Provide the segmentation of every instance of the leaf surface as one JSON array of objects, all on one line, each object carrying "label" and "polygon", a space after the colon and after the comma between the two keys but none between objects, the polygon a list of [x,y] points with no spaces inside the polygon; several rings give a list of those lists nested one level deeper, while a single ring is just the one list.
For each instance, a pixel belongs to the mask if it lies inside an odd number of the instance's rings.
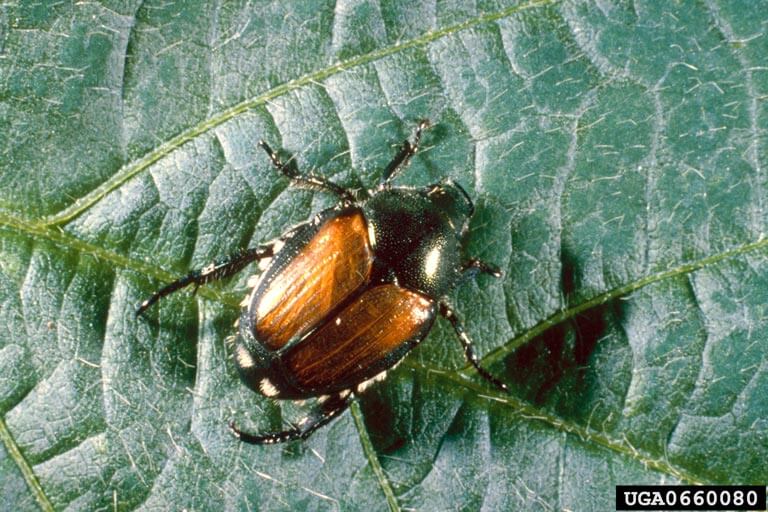
[{"label": "leaf surface", "polygon": [[[191,3],[124,2],[117,5],[19,2],[0,7],[0,271],[0,498],[15,509],[459,510],[605,510],[614,507],[614,485],[656,483],[765,483],[768,479],[768,266],[766,232],[767,24],[753,2],[434,2],[352,0],[343,2]],[[423,186],[449,176],[467,189],[478,206],[463,250],[502,267],[505,278],[466,280],[451,296],[486,365],[513,388],[509,396],[498,393],[466,367],[455,334],[442,321],[400,366],[341,417],[302,444],[257,447],[241,444],[226,430],[229,419],[254,432],[272,430],[300,417],[307,405],[276,404],[247,390],[237,378],[226,343],[252,268],[230,281],[172,295],[139,320],[133,315],[138,304],[162,284],[236,250],[271,239],[334,202],[321,194],[290,189],[255,143],[262,138],[299,166],[348,187],[374,187],[387,163],[421,117],[435,123],[399,184]]]}]

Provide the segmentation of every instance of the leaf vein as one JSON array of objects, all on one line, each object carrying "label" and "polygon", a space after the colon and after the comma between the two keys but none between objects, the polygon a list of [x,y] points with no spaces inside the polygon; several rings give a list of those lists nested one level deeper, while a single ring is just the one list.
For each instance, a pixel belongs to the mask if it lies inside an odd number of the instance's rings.
[{"label": "leaf vein", "polygon": [[364,454],[370,465],[375,475],[380,487],[386,498],[390,511],[395,512],[399,512],[401,509],[398,503],[392,487],[381,465],[372,442],[368,434],[363,418],[362,413],[357,402],[353,401],[350,408],[360,439]]},{"label": "leaf vein", "polygon": [[313,84],[348,69],[370,63],[411,48],[423,46],[450,35],[476,26],[495,21],[522,11],[554,3],[559,0],[533,0],[527,3],[491,13],[484,14],[460,23],[427,33],[419,37],[357,56],[307,74],[273,88],[257,96],[237,104],[206,119],[173,137],[138,159],[125,165],[111,177],[90,192],[76,200],[68,207],[41,220],[42,225],[51,226],[64,224],[79,216],[108,194],[184,144],[235,117],[258,106],[265,104],[271,100],[307,85]]},{"label": "leaf vein", "polygon": [[0,437],[10,457],[16,464],[23,476],[24,480],[40,506],[42,510],[52,512],[54,509],[52,504],[41,485],[31,466],[22,453],[6,425],[4,419],[0,418]]}]

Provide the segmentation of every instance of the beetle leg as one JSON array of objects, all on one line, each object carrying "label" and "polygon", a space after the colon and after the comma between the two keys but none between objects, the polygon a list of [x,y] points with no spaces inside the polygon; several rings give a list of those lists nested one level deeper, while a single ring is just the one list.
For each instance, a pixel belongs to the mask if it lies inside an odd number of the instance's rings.
[{"label": "beetle leg", "polygon": [[462,263],[461,269],[462,273],[469,272],[473,275],[479,272],[487,274],[497,278],[502,276],[501,270],[497,266],[482,261],[478,259],[473,258]]},{"label": "beetle leg", "polygon": [[383,183],[386,184],[390,181],[408,165],[412,156],[416,153],[421,139],[422,131],[430,126],[430,122],[425,119],[419,121],[414,136],[413,143],[406,139],[401,146],[400,151],[388,165],[383,174]]},{"label": "beetle leg", "polygon": [[196,290],[201,285],[233,275],[241,270],[252,261],[273,256],[273,245],[271,244],[241,251],[225,259],[214,262],[200,270],[196,270],[181,278],[174,281],[157,291],[140,305],[136,313],[137,317],[162,298],[187,286],[194,284]]},{"label": "beetle leg", "polygon": [[272,444],[307,438],[316,430],[329,422],[348,407],[353,395],[348,391],[343,391],[319,403],[313,411],[290,430],[255,435],[240,430],[233,421],[229,422],[229,427],[235,437],[248,444]]},{"label": "beetle leg", "polygon": [[453,327],[463,346],[466,359],[471,363],[482,377],[503,391],[509,393],[509,387],[480,366],[478,358],[474,350],[471,340],[464,330],[462,325],[451,306],[444,302],[440,302],[439,307],[439,311],[441,315],[450,322]]},{"label": "beetle leg", "polygon": [[265,141],[261,140],[257,143],[266,152],[275,168],[281,173],[291,180],[295,185],[307,188],[325,191],[335,195],[344,200],[349,202],[353,202],[357,199],[352,192],[324,178],[312,175],[303,175],[296,169],[282,162],[279,157]]}]

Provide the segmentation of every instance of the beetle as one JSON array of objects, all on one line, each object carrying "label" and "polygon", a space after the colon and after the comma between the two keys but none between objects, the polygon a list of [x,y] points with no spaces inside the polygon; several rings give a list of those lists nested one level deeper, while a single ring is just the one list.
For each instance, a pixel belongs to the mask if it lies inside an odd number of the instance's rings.
[{"label": "beetle", "polygon": [[233,275],[255,260],[266,260],[265,271],[248,279],[250,291],[244,300],[233,347],[235,364],[243,383],[268,398],[294,400],[317,399],[305,418],[284,431],[254,434],[240,430],[232,421],[229,426],[234,435],[246,443],[267,444],[303,439],[344,411],[354,398],[393,367],[428,334],[438,313],[450,322],[463,347],[465,356],[483,378],[506,393],[509,388],[480,365],[470,340],[447,297],[463,273],[486,273],[499,278],[499,268],[476,259],[461,261],[459,249],[475,207],[463,187],[449,179],[421,188],[392,186],[392,180],[410,163],[429,121],[419,121],[412,142],[406,139],[383,173],[381,183],[373,190],[349,190],[319,176],[299,173],[294,166],[285,165],[266,142],[258,141],[277,171],[289,178],[294,186],[307,187],[336,195],[339,203],[291,229],[275,241],[242,251],[172,282],[145,300],[136,311],[137,317],[162,298],[188,285],[197,286]]}]

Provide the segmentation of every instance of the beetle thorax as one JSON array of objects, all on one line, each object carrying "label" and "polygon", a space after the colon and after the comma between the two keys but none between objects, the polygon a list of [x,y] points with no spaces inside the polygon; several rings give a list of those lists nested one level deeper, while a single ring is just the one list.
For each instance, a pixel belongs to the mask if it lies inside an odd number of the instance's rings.
[{"label": "beetle thorax", "polygon": [[455,282],[460,264],[459,255],[459,238],[467,222],[462,222],[459,228],[455,227],[454,218],[431,200],[429,193],[435,189],[431,187],[424,189],[391,188],[383,190],[375,194],[363,207],[368,221],[371,241],[375,249],[376,265],[380,279],[395,281],[401,286],[421,292],[435,299],[445,296]]}]

